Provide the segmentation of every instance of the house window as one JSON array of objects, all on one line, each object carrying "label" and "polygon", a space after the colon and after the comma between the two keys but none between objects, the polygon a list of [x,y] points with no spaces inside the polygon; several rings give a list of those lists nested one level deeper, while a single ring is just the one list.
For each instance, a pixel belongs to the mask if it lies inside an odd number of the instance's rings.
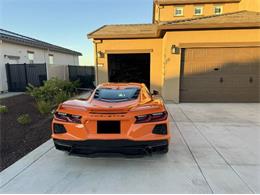
[{"label": "house window", "polygon": [[30,64],[33,64],[34,62],[34,52],[29,51],[27,52],[28,54],[28,59]]},{"label": "house window", "polygon": [[20,57],[18,56],[11,56],[5,55],[6,58],[7,56],[7,63],[12,64],[19,64],[19,61]]},{"label": "house window", "polygon": [[175,10],[174,15],[177,16],[183,16],[184,14],[184,8],[182,7],[175,7]]},{"label": "house window", "polygon": [[196,6],[194,10],[194,15],[197,16],[203,15],[203,7],[201,6]]},{"label": "house window", "polygon": [[49,54],[49,64],[53,64],[54,63],[53,54]]},{"label": "house window", "polygon": [[214,8],[214,13],[215,15],[219,15],[223,13],[223,6],[221,5],[216,5]]}]

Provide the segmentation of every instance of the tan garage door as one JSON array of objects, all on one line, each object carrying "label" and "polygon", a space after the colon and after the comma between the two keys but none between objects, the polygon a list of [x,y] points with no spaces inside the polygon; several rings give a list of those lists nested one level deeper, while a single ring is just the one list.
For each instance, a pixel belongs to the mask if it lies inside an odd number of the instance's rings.
[{"label": "tan garage door", "polygon": [[260,89],[259,91],[260,83],[260,47],[249,47],[247,48],[202,48],[182,49],[182,56],[181,78],[180,93],[180,101],[183,102],[260,102]]}]

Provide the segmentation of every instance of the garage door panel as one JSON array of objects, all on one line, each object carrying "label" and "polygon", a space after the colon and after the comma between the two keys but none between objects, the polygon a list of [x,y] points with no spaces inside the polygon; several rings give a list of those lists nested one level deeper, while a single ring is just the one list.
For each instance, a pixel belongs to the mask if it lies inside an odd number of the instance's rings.
[{"label": "garage door panel", "polygon": [[[190,98],[186,98],[189,97],[192,93],[192,102],[256,102],[256,100],[257,98],[259,102],[259,93],[258,95],[255,91],[255,94],[249,92],[251,91],[246,89],[239,92],[234,93],[234,91],[230,90],[223,91],[220,93],[215,92],[211,91],[203,90],[197,90],[186,92],[182,92],[182,102],[191,102]],[[244,101],[241,101],[241,98],[244,98]]]},{"label": "garage door panel", "polygon": [[[190,86],[192,86],[192,88],[207,88],[207,85],[209,85],[213,87],[221,87],[222,85],[222,83],[220,81],[220,77],[204,77],[196,76],[198,77],[193,77],[185,78],[185,82],[183,82],[182,87],[182,89],[191,89]],[[205,82],[207,83],[205,86]]]},{"label": "garage door panel", "polygon": [[197,48],[182,50],[182,64],[180,94],[180,100],[183,102],[260,102],[259,96],[260,54],[260,48],[256,47],[251,48]]}]

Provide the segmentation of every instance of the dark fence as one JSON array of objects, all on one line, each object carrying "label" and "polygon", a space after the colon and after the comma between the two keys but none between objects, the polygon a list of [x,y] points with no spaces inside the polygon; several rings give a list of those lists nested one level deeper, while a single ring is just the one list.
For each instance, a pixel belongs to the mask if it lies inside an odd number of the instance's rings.
[{"label": "dark fence", "polygon": [[47,80],[47,77],[46,64],[6,64],[6,68],[8,84],[8,90],[11,92],[24,92],[29,83],[35,86],[39,86],[43,85],[43,81]]},{"label": "dark fence", "polygon": [[80,84],[80,88],[88,88],[92,89],[95,88],[94,81],[95,83],[95,68],[91,66],[77,66],[69,65],[68,67],[69,75],[69,79],[70,81],[74,81],[79,80]]}]

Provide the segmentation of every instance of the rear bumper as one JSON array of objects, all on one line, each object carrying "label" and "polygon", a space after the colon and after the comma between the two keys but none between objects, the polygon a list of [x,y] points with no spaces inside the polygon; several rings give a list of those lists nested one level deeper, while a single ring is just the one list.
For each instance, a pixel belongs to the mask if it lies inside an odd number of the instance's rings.
[{"label": "rear bumper", "polygon": [[130,154],[128,155],[135,154],[139,154],[162,153],[166,153],[168,150],[168,140],[164,140],[144,141],[120,140],[94,140],[78,141],[62,140],[54,139],[53,138],[56,149],[70,152],[75,153],[85,154],[104,153],[111,153]]}]

